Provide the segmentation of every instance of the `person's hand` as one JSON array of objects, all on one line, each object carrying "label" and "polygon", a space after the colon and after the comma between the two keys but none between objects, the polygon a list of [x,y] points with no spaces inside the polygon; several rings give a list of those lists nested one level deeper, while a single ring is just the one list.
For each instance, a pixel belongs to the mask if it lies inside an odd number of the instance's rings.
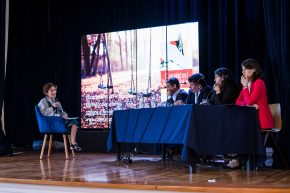
[{"label": "person's hand", "polygon": [[60,108],[61,106],[60,102],[55,102],[54,105],[55,108]]},{"label": "person's hand", "polygon": [[68,119],[68,117],[65,113],[64,115],[62,115],[63,120],[64,119]]},{"label": "person's hand", "polygon": [[260,107],[256,104],[254,104],[250,107],[254,107],[257,111],[259,108]]},{"label": "person's hand", "polygon": [[219,94],[221,92],[220,85],[218,84],[214,84],[213,89],[215,90],[216,94]]},{"label": "person's hand", "polygon": [[185,103],[181,100],[178,100],[173,104],[178,105],[183,105]]},{"label": "person's hand", "polygon": [[243,76],[241,76],[241,80],[240,78],[241,83],[243,86],[244,87],[248,87],[248,80]]},{"label": "person's hand", "polygon": [[153,89],[154,92],[158,92],[162,89],[166,88],[166,84],[160,83],[159,83],[155,89]]}]

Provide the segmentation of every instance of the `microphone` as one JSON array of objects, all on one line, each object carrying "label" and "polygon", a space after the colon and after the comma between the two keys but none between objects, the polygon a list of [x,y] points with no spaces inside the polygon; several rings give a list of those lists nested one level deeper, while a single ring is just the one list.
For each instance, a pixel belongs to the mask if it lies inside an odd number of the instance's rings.
[{"label": "microphone", "polygon": [[223,80],[219,80],[218,83],[215,83],[212,89],[208,94],[206,99],[207,101],[208,104],[209,102],[209,96],[211,96],[214,91],[215,87]]},{"label": "microphone", "polygon": [[55,102],[57,105],[54,107],[53,108],[56,112],[61,113],[59,114],[63,113],[63,110],[59,101],[56,97],[55,100],[54,98]]},{"label": "microphone", "polygon": [[214,90],[214,89],[216,86],[216,84],[214,84],[213,88],[211,90],[208,94],[206,98],[206,102],[204,103],[201,104],[210,104],[209,99],[209,98],[212,94]]},{"label": "microphone", "polygon": [[52,99],[50,100],[52,101],[48,101],[52,108],[56,110],[58,107],[54,104],[59,102],[57,98],[56,97]]},{"label": "microphone", "polygon": [[203,104],[210,104],[209,100],[209,96],[211,96],[213,92],[214,89],[212,89],[208,94],[206,98],[206,102],[202,103]]}]

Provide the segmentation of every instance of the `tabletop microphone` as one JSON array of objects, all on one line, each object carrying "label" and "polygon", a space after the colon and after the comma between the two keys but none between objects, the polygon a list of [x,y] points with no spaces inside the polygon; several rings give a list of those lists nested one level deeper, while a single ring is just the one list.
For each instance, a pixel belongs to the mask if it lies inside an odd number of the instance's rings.
[{"label": "tabletop microphone", "polygon": [[205,104],[210,104],[209,99],[209,98],[212,94],[214,90],[214,89],[216,86],[216,84],[214,84],[213,88],[211,90],[208,94],[206,98],[206,103],[202,103]]},{"label": "tabletop microphone", "polygon": [[206,100],[208,104],[209,102],[209,96],[211,96],[214,91],[215,87],[222,81],[220,79],[217,84],[216,82],[215,84],[214,84],[212,89],[208,94]]}]

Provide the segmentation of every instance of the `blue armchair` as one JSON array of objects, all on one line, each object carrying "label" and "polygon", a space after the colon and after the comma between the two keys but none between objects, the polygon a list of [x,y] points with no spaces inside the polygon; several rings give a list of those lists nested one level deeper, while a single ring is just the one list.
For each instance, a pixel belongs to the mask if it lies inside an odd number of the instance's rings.
[{"label": "blue armchair", "polygon": [[[69,140],[70,143],[70,135],[69,137],[70,132],[69,129],[66,124],[64,119],[62,117],[54,116],[43,116],[40,111],[40,110],[36,104],[35,108],[35,111],[39,129],[40,133],[44,134],[44,138],[41,150],[40,159],[43,159],[43,156],[48,135],[50,136],[48,148],[48,153],[47,157],[50,158],[53,135],[56,134],[62,134],[63,136],[64,145],[65,149],[65,155],[67,160],[69,158],[68,153],[67,136]],[[73,158],[75,158],[75,153],[73,149],[71,149]]]}]

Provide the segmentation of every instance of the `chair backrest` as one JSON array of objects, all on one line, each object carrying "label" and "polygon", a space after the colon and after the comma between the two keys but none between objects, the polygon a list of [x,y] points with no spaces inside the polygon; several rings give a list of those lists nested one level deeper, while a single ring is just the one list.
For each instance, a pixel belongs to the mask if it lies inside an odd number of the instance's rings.
[{"label": "chair backrest", "polygon": [[275,103],[277,104],[269,104],[269,106],[274,122],[275,129],[281,130],[282,126],[281,114],[281,110],[280,103]]},{"label": "chair backrest", "polygon": [[63,118],[62,117],[54,116],[43,116],[40,111],[37,105],[35,107],[35,111],[37,120],[40,133],[69,133],[69,130]]}]

